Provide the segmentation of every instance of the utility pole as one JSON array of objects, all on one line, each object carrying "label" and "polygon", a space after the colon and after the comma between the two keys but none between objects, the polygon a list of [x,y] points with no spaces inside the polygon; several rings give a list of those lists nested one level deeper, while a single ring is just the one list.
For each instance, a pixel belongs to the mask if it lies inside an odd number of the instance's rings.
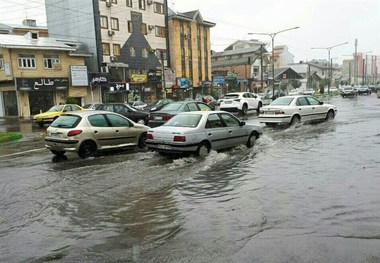
[{"label": "utility pole", "polygon": [[357,51],[358,40],[356,38],[355,41],[355,52],[354,57],[355,55],[354,60],[354,85],[357,85],[358,69]]},{"label": "utility pole", "polygon": [[260,51],[261,58],[260,59],[260,71],[261,77],[260,75],[261,83],[261,92],[263,92],[263,44],[261,44]]}]

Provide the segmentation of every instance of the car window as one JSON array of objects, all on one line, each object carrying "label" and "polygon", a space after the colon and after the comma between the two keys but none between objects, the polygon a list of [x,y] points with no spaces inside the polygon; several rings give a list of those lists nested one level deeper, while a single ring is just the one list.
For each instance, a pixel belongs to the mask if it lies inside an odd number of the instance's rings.
[{"label": "car window", "polygon": [[172,103],[165,105],[162,109],[162,110],[167,111],[178,111],[183,104],[184,103]]},{"label": "car window", "polygon": [[198,105],[201,111],[211,111],[212,110],[211,107],[210,107],[207,105],[200,103],[196,104]]},{"label": "car window", "polygon": [[278,98],[271,103],[270,104],[271,106],[276,105],[284,105],[282,106],[290,105],[290,104],[293,100],[293,98],[285,97],[280,97]]},{"label": "car window", "polygon": [[306,97],[301,97],[297,99],[296,105],[299,106],[304,106],[309,105],[308,101],[307,101]]},{"label": "car window", "polygon": [[77,110],[81,110],[80,109],[77,105],[71,105],[73,111]]},{"label": "car window", "polygon": [[189,103],[187,104],[189,111],[198,111],[199,110],[196,104],[194,103]]},{"label": "car window", "polygon": [[104,108],[104,109],[108,111],[113,111],[113,105],[107,105],[102,107]]},{"label": "car window", "polygon": [[217,114],[210,114],[208,117],[207,123],[206,124],[206,128],[219,128],[224,127],[224,125],[219,115]]},{"label": "car window", "polygon": [[239,97],[239,95],[237,94],[226,94],[224,97],[224,99],[235,99]]},{"label": "car window", "polygon": [[122,105],[115,105],[114,108],[115,108],[115,112],[122,114],[128,113],[128,109],[126,108]]},{"label": "car window", "polygon": [[95,114],[97,115],[92,115],[88,117],[88,120],[91,125],[91,126],[96,127],[109,127],[108,123],[103,114]]},{"label": "car window", "polygon": [[81,117],[74,115],[62,115],[54,121],[51,125],[51,127],[60,128],[73,128],[77,126],[81,119]]},{"label": "car window", "polygon": [[312,97],[309,97],[307,98],[311,106],[312,105],[320,105],[320,101]]},{"label": "car window", "polygon": [[177,115],[164,124],[162,125],[165,126],[184,127],[197,127],[200,120],[202,116],[202,114],[180,114],[182,115]]},{"label": "car window", "polygon": [[128,120],[120,116],[119,116],[112,114],[106,114],[106,115],[110,122],[112,127],[131,127],[132,125]]},{"label": "car window", "polygon": [[65,105],[56,105],[58,106],[54,106],[49,109],[48,112],[58,112],[63,110],[64,106]]},{"label": "car window", "polygon": [[224,121],[227,127],[233,127],[240,126],[240,121],[233,116],[229,114],[223,114],[222,112],[221,117]]}]

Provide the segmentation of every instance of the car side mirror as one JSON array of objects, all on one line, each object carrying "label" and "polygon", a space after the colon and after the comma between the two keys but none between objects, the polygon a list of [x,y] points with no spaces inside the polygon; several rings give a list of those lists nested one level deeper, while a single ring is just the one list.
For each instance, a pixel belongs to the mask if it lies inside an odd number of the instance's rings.
[{"label": "car side mirror", "polygon": [[324,104],[323,101],[319,101],[321,102],[318,104],[323,105]]},{"label": "car side mirror", "polygon": [[242,126],[246,125],[246,124],[243,120],[241,123],[240,121],[240,126]]}]

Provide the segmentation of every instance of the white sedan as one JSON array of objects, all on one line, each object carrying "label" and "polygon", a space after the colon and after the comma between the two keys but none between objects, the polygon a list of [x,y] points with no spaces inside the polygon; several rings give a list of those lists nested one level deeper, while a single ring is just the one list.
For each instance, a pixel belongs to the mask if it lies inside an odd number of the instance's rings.
[{"label": "white sedan", "polygon": [[162,154],[194,154],[197,156],[204,157],[212,150],[219,150],[231,148],[243,144],[251,148],[262,133],[260,126],[248,125],[240,120],[232,114],[224,111],[194,111],[192,112],[184,112],[178,114],[162,125],[148,130],[146,144],[147,148]]},{"label": "white sedan", "polygon": [[296,96],[286,96],[278,98],[269,105],[261,108],[258,118],[261,123],[264,123],[268,126],[273,126],[280,124],[293,125],[300,122],[310,122],[328,120],[334,119],[337,113],[336,106],[322,102],[312,96],[302,95],[298,95]]}]

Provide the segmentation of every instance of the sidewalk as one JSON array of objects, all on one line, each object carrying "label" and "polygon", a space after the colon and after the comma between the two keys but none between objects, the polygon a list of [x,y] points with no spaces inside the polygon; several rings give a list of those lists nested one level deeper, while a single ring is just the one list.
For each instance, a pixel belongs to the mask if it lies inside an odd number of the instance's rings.
[{"label": "sidewalk", "polygon": [[28,119],[10,118],[0,118],[0,143],[3,142],[11,140],[16,140],[21,138],[26,134],[32,134],[38,132],[43,132],[46,130],[43,128],[38,128],[40,127],[34,125],[32,121],[33,120]]}]

